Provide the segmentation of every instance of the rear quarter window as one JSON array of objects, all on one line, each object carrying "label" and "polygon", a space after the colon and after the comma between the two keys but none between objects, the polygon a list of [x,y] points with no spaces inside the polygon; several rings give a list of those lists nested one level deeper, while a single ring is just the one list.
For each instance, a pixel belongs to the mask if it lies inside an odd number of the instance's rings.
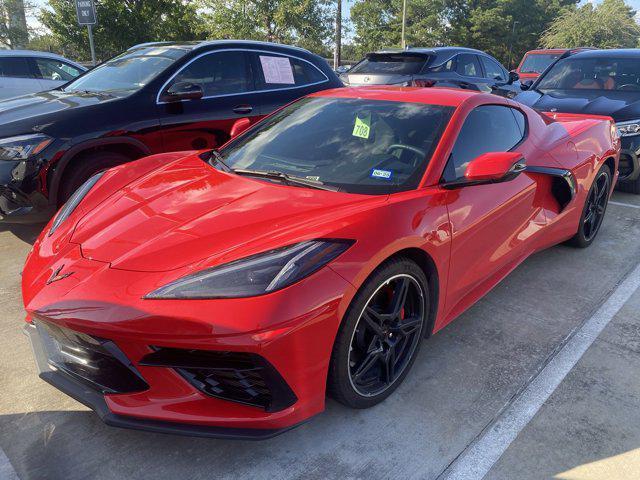
[{"label": "rear quarter window", "polygon": [[0,77],[32,78],[32,76],[27,58],[22,57],[0,57]]}]

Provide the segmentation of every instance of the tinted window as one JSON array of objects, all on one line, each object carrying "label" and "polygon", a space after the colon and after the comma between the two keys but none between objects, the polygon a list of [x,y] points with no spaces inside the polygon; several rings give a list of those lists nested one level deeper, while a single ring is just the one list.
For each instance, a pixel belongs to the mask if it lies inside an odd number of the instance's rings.
[{"label": "tinted window", "polygon": [[481,56],[481,60],[483,64],[485,72],[485,77],[490,79],[506,81],[507,80],[504,69],[496,62],[491,59],[487,57]]},{"label": "tinted window", "polygon": [[600,57],[595,58],[575,57],[569,57],[557,62],[543,77],[537,87],[541,90],[559,89],[568,90],[577,90],[581,89],[598,90],[640,91],[640,62],[638,58],[622,58]]},{"label": "tinted window", "polygon": [[469,115],[465,121],[457,139],[445,171],[444,181],[452,181],[464,177],[468,163],[480,155],[490,152],[505,152],[510,150],[523,140],[525,120],[522,113],[509,107],[494,105],[488,105],[476,108]]},{"label": "tinted window", "polygon": [[433,72],[451,72],[455,70],[455,58],[451,58],[442,64],[431,68],[429,70]]},{"label": "tinted window", "polygon": [[457,56],[457,61],[456,70],[458,74],[463,76],[480,77],[482,76],[480,65],[478,59],[476,55],[468,54],[462,54]]},{"label": "tinted window", "polygon": [[64,62],[58,60],[43,58],[36,58],[35,60],[37,68],[39,74],[38,78],[57,81],[68,81],[72,80],[82,72],[78,69]]},{"label": "tinted window", "polygon": [[560,54],[527,54],[524,59],[520,68],[520,73],[541,73],[554,61],[560,57]]},{"label": "tinted window", "polygon": [[188,50],[172,47],[155,46],[151,47],[143,47],[126,52],[94,68],[65,87],[64,91],[85,90],[89,91],[130,93],[140,89],[177,60],[186,54]]},{"label": "tinted window", "polygon": [[450,115],[453,108],[422,104],[356,99],[318,98],[303,98],[262,122],[229,144],[221,152],[227,164],[234,168],[268,171],[272,170],[320,181],[350,192],[371,193],[385,193],[417,187]]},{"label": "tinted window", "polygon": [[253,89],[247,56],[244,52],[232,51],[222,51],[202,56],[191,63],[174,77],[172,83],[187,82],[199,84],[203,88],[205,97],[246,92]]},{"label": "tinted window", "polygon": [[289,88],[295,86],[299,86],[326,81],[326,76],[313,65],[303,60],[282,55],[276,55],[267,52],[255,55],[256,61],[256,68],[258,72],[256,79],[257,89]]},{"label": "tinted window", "polygon": [[27,60],[23,57],[0,57],[0,76],[7,77],[32,77]]},{"label": "tinted window", "polygon": [[390,75],[395,74],[410,75],[420,73],[428,58],[427,56],[402,54],[369,54],[366,58],[352,68],[348,74],[383,74]]}]

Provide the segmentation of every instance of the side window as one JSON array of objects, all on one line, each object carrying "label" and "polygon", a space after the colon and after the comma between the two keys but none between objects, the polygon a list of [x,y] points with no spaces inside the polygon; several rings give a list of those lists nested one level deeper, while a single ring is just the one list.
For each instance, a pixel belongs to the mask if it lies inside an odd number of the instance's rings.
[{"label": "side window", "polygon": [[496,105],[486,105],[475,108],[467,117],[462,127],[452,151],[442,179],[447,182],[463,178],[470,161],[485,153],[494,152],[505,152],[511,150],[523,140],[525,132],[525,119],[523,114],[519,111],[509,107]]},{"label": "side window", "polygon": [[456,62],[455,63],[455,58],[452,58],[440,65],[432,68],[427,68],[424,70],[428,71],[440,73],[443,72],[451,72],[455,70]]},{"label": "side window", "polygon": [[29,65],[26,58],[22,57],[0,57],[0,77],[32,78],[33,77],[30,71]]},{"label": "side window", "polygon": [[484,67],[485,73],[485,77],[494,80],[507,81],[504,70],[498,63],[487,57],[481,56],[481,60]]},{"label": "side window", "polygon": [[482,72],[477,56],[472,54],[460,54],[457,58],[456,72],[460,75],[464,76],[477,77],[482,77]]},{"label": "side window", "polygon": [[36,58],[35,61],[37,69],[38,78],[57,81],[69,81],[78,76],[81,72],[80,70],[66,63],[57,60],[45,58]]},{"label": "side window", "polygon": [[326,76],[318,69],[310,63],[296,58],[264,52],[255,54],[255,61],[257,73],[256,78],[257,90],[288,88],[321,82],[327,80]]},{"label": "side window", "polygon": [[246,53],[235,51],[221,51],[204,55],[191,63],[175,76],[171,83],[188,82],[198,84],[203,88],[205,97],[246,92],[253,89],[252,80],[249,64]]}]

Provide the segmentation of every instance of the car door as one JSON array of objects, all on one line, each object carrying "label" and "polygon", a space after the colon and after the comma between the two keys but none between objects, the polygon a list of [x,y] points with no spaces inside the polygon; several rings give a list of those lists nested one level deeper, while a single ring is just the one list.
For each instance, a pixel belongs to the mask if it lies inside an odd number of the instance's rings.
[{"label": "car door", "polygon": [[[162,130],[163,147],[167,151],[214,148],[227,141],[233,124],[240,118],[248,118],[253,122],[257,121],[260,115],[258,101],[260,94],[256,92],[254,78],[249,54],[244,50],[216,50],[204,53],[194,58],[182,68],[166,83],[158,94],[157,103],[159,119]],[[162,96],[173,84],[186,82],[200,85],[204,92],[203,98],[169,103],[162,101]]]},{"label": "car door", "polygon": [[32,60],[35,68],[34,73],[36,77],[39,81],[43,90],[50,90],[66,83],[74,79],[82,73],[81,70],[66,62],[52,58],[34,57]]},{"label": "car door", "polygon": [[260,114],[264,116],[285,105],[297,99],[325,88],[329,81],[326,75],[312,63],[304,59],[269,51],[251,51],[253,69],[256,74],[256,89],[261,93],[259,101],[260,105]]},{"label": "car door", "polygon": [[10,98],[30,93],[34,93],[43,90],[39,82],[35,77],[32,72],[28,58],[20,56],[0,56],[0,99]]},{"label": "car door", "polygon": [[[447,294],[447,309],[450,314],[456,315],[465,309],[482,295],[533,250],[533,237],[542,229],[546,222],[543,209],[536,205],[536,182],[528,173],[522,173],[514,179],[500,183],[466,186],[449,190],[445,202],[448,209],[452,231],[449,283]],[[482,105],[471,111],[462,126],[441,180],[446,183],[463,178],[469,162],[487,152],[528,151],[526,133],[526,115],[519,110],[502,105]]]},{"label": "car door", "polygon": [[491,90],[483,73],[481,65],[478,56],[474,54],[468,54],[459,54],[456,58],[456,73],[459,77],[459,81],[462,88],[477,89],[484,91],[490,92]]}]

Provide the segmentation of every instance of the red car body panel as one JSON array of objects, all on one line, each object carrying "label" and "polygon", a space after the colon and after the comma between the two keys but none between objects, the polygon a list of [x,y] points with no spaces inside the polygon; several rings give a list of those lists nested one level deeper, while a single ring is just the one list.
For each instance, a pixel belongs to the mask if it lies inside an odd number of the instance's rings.
[{"label": "red car body panel", "polygon": [[[346,88],[313,95],[450,105],[456,108],[417,189],[388,195],[361,195],[284,186],[222,172],[206,164],[195,151],[156,155],[108,171],[55,233],[49,237],[47,227],[28,256],[22,280],[27,321],[38,319],[114,341],[151,387],[139,393],[105,395],[108,410],[123,417],[232,428],[281,429],[297,424],[324,410],[327,371],[333,343],[343,317],[356,292],[376,267],[401,250],[428,260],[434,271],[432,332],[436,332],[477,301],[530,254],[569,238],[576,232],[585,198],[595,174],[605,161],[614,162],[616,172],[620,146],[609,119],[574,116],[544,117],[528,108],[501,97],[445,88]],[[576,196],[564,208],[551,192],[552,178],[544,173],[525,172],[508,182],[451,189],[443,188],[439,180],[465,117],[474,107],[485,104],[504,104],[520,109],[529,120],[527,137],[515,150],[523,155],[528,165],[569,170],[576,181]],[[145,300],[144,295],[184,275],[272,249],[316,238],[352,238],[356,243],[330,264],[310,276],[282,290],[251,298],[203,300]],[[139,365],[154,346],[258,353],[272,363],[298,398],[289,408],[274,412],[211,397],[196,389],[171,369]],[[57,270],[74,273],[62,281],[46,284]]]},{"label": "red car body panel", "polygon": [[565,53],[571,49],[539,49],[537,50],[533,50],[526,52],[516,70],[520,77],[520,81],[533,80],[537,79],[540,75],[540,73],[532,72],[523,72],[522,68],[527,57],[534,55],[561,55]]}]

